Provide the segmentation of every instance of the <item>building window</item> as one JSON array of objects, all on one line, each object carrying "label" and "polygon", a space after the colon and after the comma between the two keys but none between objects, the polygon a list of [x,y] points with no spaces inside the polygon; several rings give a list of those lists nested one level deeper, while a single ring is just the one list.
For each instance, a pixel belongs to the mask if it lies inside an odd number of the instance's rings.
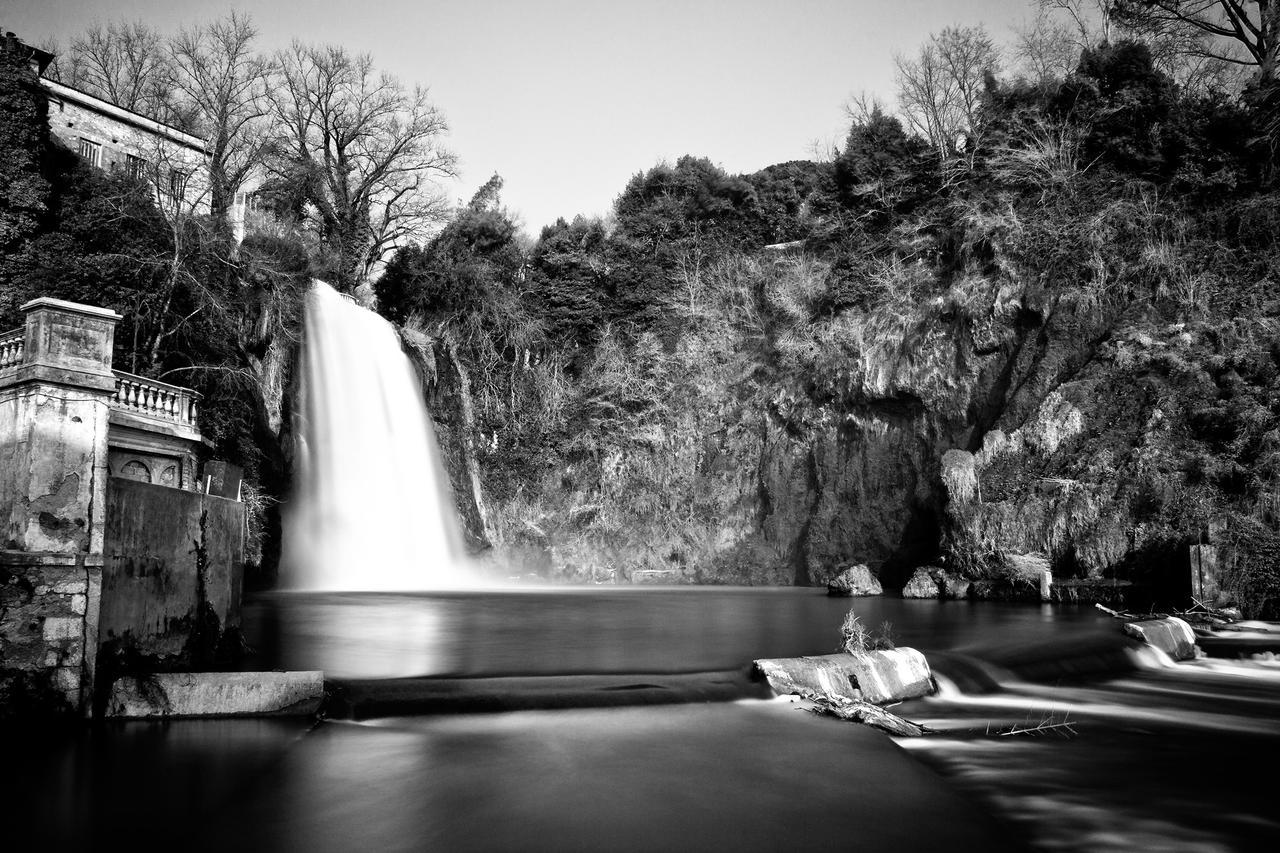
[{"label": "building window", "polygon": [[189,174],[178,169],[171,169],[169,177],[169,191],[171,196],[177,199],[184,198],[188,175]]},{"label": "building window", "polygon": [[100,144],[84,138],[81,138],[79,142],[79,155],[91,164],[90,165],[101,168],[102,149]]},{"label": "building window", "polygon": [[131,179],[140,180],[145,176],[146,170],[147,162],[144,158],[131,154],[127,154],[125,164],[126,172]]}]

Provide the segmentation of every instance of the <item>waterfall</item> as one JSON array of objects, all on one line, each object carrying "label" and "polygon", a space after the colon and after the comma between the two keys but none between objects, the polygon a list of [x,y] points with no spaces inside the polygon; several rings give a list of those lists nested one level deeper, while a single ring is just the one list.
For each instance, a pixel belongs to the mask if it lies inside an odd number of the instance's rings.
[{"label": "waterfall", "polygon": [[362,591],[428,590],[476,585],[465,568],[463,541],[450,486],[414,368],[404,353],[392,324],[317,280],[307,297],[301,395],[297,425],[299,451],[294,497],[287,511],[281,585],[297,590]]}]

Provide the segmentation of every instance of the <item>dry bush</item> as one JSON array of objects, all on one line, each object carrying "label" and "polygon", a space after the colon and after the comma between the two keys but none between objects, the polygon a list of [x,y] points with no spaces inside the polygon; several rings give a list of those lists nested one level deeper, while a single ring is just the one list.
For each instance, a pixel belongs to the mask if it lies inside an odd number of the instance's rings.
[{"label": "dry bush", "polygon": [[1038,117],[1022,128],[1009,144],[997,147],[991,157],[991,168],[996,178],[1003,183],[1039,191],[1041,200],[1055,193],[1074,194],[1079,179],[1093,164],[1081,164],[1081,148],[1085,132],[1083,128],[1066,122],[1053,122],[1042,117]]}]

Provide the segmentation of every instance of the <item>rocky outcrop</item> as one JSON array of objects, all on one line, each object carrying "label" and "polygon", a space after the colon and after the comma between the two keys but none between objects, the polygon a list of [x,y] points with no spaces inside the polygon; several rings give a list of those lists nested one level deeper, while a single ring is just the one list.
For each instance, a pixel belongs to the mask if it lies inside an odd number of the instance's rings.
[{"label": "rocky outcrop", "polygon": [[863,564],[843,568],[827,585],[828,595],[844,597],[855,596],[871,596],[883,594],[883,589],[879,581],[867,566]]}]

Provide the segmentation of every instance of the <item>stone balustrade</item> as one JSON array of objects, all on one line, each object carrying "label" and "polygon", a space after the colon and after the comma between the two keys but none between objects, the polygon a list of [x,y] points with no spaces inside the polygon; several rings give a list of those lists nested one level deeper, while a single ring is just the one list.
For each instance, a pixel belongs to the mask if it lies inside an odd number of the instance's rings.
[{"label": "stone balustrade", "polygon": [[0,369],[16,366],[23,362],[25,347],[25,328],[20,328],[0,333]]},{"label": "stone balustrade", "polygon": [[197,405],[200,395],[191,389],[173,385],[124,372],[115,369],[116,385],[115,396],[110,405],[115,408],[184,425],[193,429],[197,428]]}]

